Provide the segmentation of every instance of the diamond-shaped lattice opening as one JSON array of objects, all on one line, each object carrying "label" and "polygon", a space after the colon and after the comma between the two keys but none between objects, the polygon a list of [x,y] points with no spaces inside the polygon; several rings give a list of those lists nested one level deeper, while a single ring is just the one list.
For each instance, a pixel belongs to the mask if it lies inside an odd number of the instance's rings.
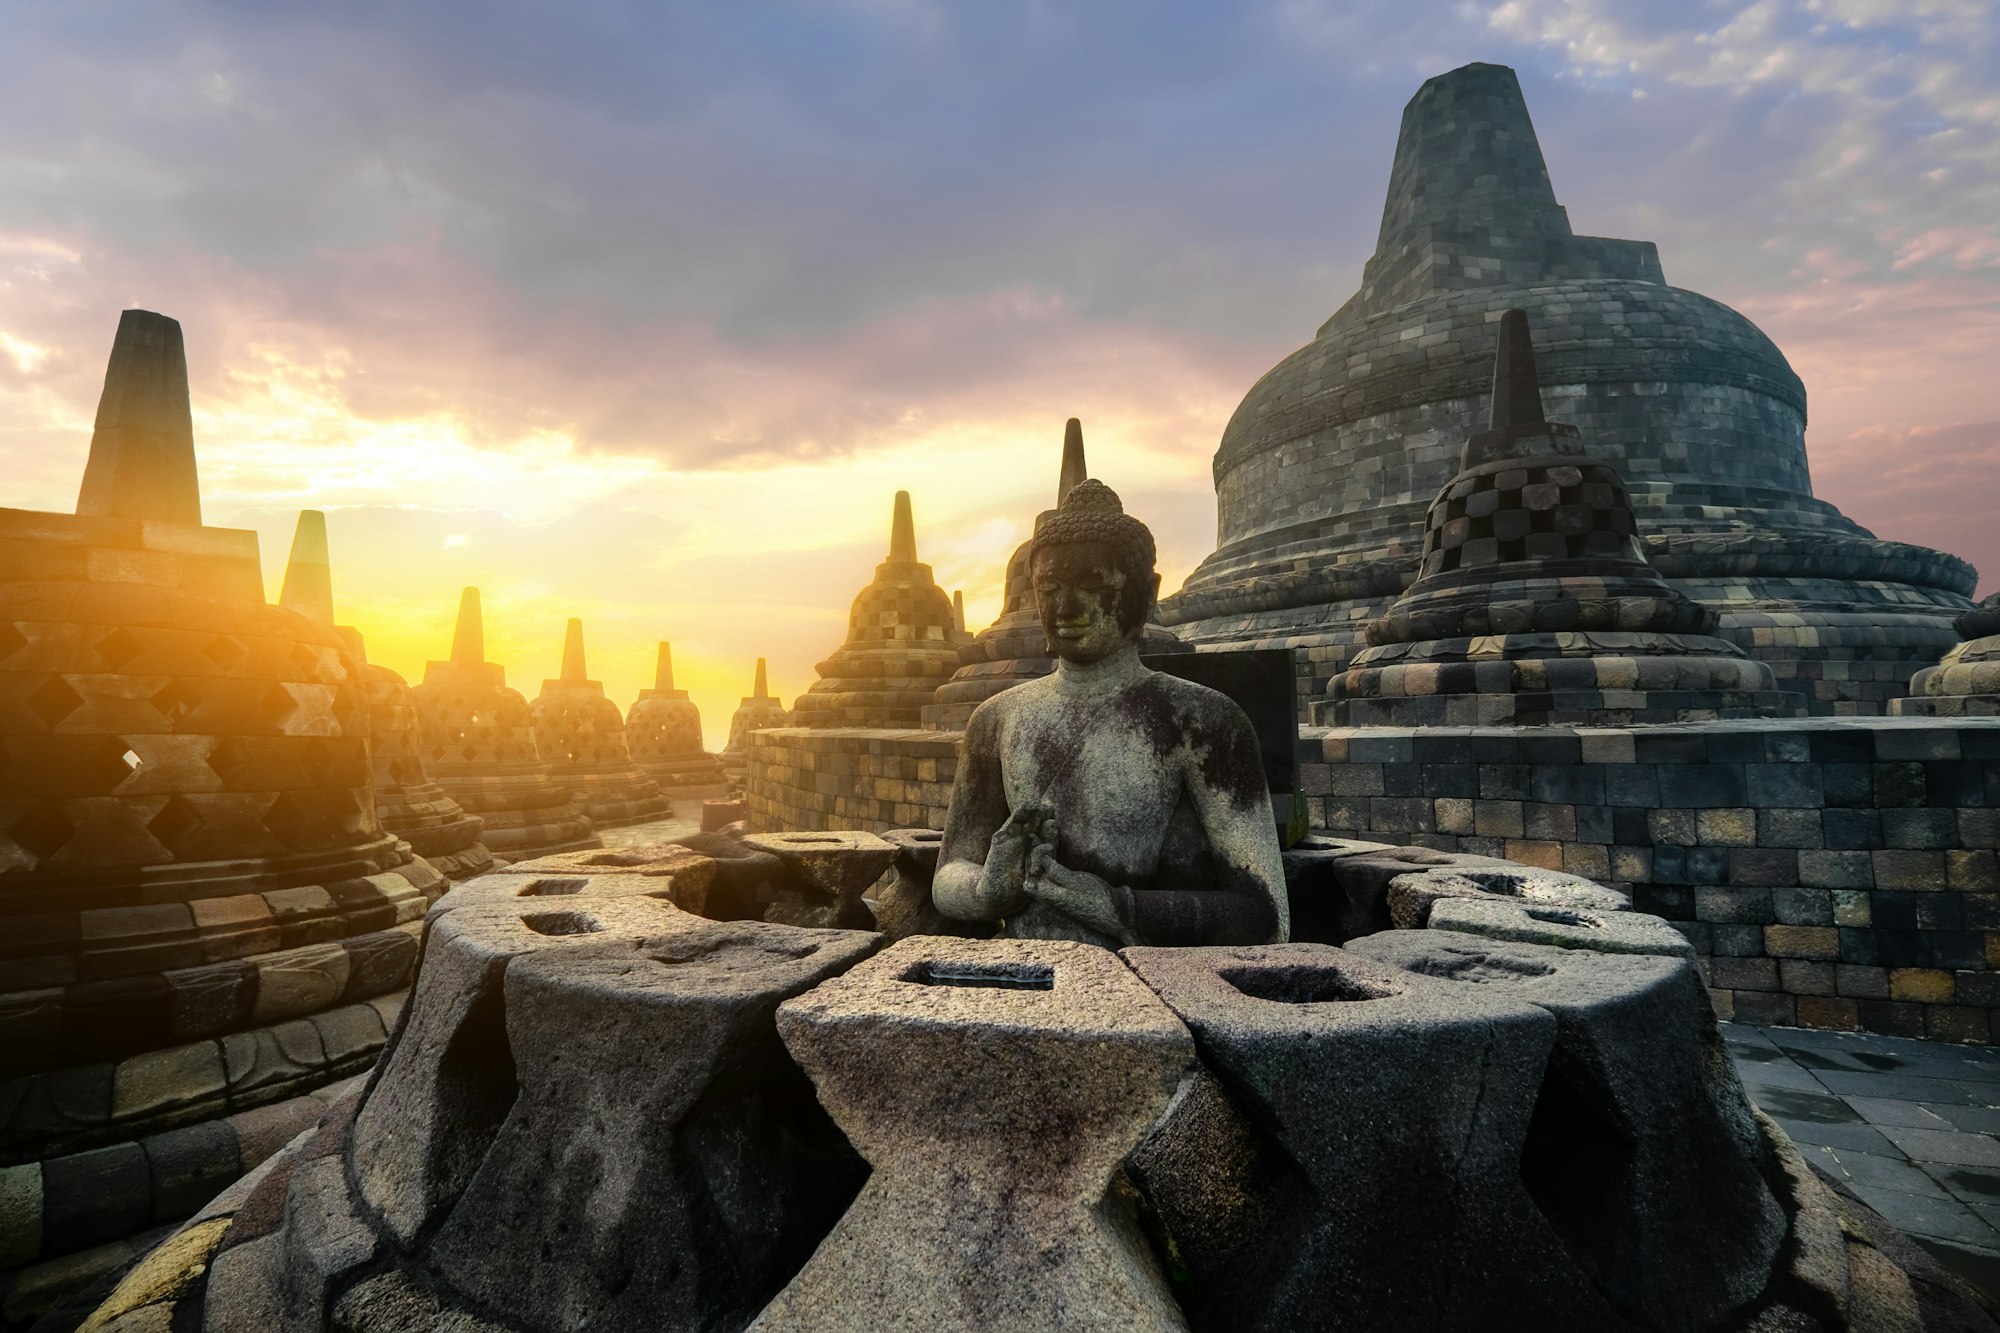
[{"label": "diamond-shaped lattice opening", "polygon": [[130,753],[121,737],[101,736],[83,739],[45,772],[46,789],[77,796],[108,796],[135,771],[135,765],[124,757]]},{"label": "diamond-shaped lattice opening", "polygon": [[28,643],[28,639],[13,622],[0,621],[0,660],[6,659]]},{"label": "diamond-shaped lattice opening", "polygon": [[289,794],[281,794],[263,814],[261,821],[266,829],[287,847],[297,847],[315,822],[310,812],[305,809]]},{"label": "diamond-shaped lattice opening", "polygon": [[207,759],[208,765],[222,780],[227,788],[235,790],[242,775],[250,760],[242,745],[236,738],[226,737],[217,742]]},{"label": "diamond-shaped lattice opening", "polygon": [[315,649],[305,643],[298,643],[289,655],[291,661],[300,671],[309,673],[317,671],[319,663],[319,654]]},{"label": "diamond-shaped lattice opening", "polygon": [[38,860],[46,860],[62,849],[75,834],[74,826],[55,801],[42,801],[13,821],[7,831],[12,840]]},{"label": "diamond-shaped lattice opening", "polygon": [[52,677],[27,696],[25,701],[50,729],[56,727],[82,704],[82,696],[60,677]]},{"label": "diamond-shaped lattice opening", "polygon": [[187,682],[180,680],[172,680],[149,699],[152,705],[170,725],[177,725],[179,721],[194,711],[203,701],[203,695]]},{"label": "diamond-shaped lattice opening", "polygon": [[148,831],[159,842],[178,855],[185,840],[202,827],[204,821],[190,802],[177,795],[170,798],[162,808],[147,824]]},{"label": "diamond-shaped lattice opening", "polygon": [[142,651],[143,645],[138,638],[123,628],[118,628],[97,640],[92,647],[112,671],[122,670],[126,663]]},{"label": "diamond-shaped lattice opening", "polygon": [[246,656],[247,651],[241,644],[231,637],[224,635],[212,640],[203,650],[203,655],[213,662],[218,668],[227,671]]},{"label": "diamond-shaped lattice opening", "polygon": [[259,702],[259,708],[273,724],[280,724],[294,712],[298,706],[298,701],[288,688],[282,684],[273,684]]}]

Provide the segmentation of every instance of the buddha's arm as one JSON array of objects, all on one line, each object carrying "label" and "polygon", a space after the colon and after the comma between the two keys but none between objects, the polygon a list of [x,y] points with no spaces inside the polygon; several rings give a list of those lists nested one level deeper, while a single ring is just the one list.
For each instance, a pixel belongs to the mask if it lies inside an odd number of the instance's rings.
[{"label": "buddha's arm", "polygon": [[1247,718],[1231,704],[1202,719],[1207,744],[1185,751],[1187,791],[1211,847],[1218,882],[1209,889],[1131,889],[1131,932],[1142,943],[1164,945],[1250,944],[1286,941],[1289,934],[1289,909],[1275,822],[1256,741]]},{"label": "buddha's arm", "polygon": [[1019,908],[1022,898],[1019,884],[1028,846],[1019,830],[1031,821],[1011,817],[1007,807],[994,711],[983,706],[974,712],[960,747],[956,777],[932,889],[933,903],[945,916],[966,920],[993,920]]}]

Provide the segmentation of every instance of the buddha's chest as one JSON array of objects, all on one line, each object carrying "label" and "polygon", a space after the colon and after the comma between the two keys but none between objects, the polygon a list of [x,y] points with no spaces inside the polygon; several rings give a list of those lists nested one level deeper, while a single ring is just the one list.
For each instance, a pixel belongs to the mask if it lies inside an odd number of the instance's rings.
[{"label": "buddha's chest", "polygon": [[1002,756],[1002,773],[1010,811],[1035,803],[1050,809],[1068,836],[1098,825],[1122,830],[1150,827],[1162,831],[1182,794],[1183,775],[1174,755],[1162,751],[1144,732],[1120,723],[1118,716],[1092,718],[1081,710],[1052,710],[1046,714],[1019,719],[1011,728]]}]

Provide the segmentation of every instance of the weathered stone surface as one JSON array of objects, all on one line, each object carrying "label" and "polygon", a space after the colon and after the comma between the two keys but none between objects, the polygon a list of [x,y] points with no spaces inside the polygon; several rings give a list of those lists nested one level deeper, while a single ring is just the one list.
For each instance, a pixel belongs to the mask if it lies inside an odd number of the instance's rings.
[{"label": "weathered stone surface", "polygon": [[1555,1017],[1558,1032],[1521,1151],[1518,1174],[1579,1268],[1626,1319],[1660,1329],[1697,1330],[1715,1327],[1753,1302],[1766,1286],[1788,1220],[1765,1184],[1766,1153],[1740,1082],[1728,1059],[1698,975],[1685,959],[1594,953],[1431,930],[1387,932],[1351,943],[1353,953],[1419,975],[1453,981],[1476,991],[1538,1006]]},{"label": "weathered stone surface", "polygon": [[[677,843],[648,843],[622,847],[563,853],[511,864],[498,873],[508,876],[530,876],[544,883],[529,893],[558,894],[582,891],[603,892],[594,882],[586,888],[579,880],[648,878],[654,881],[649,892],[700,916],[722,916],[708,900],[718,872],[715,859]],[[635,888],[618,892],[639,892]]]},{"label": "weathered stone surface", "polygon": [[[1556,1026],[1547,1013],[1523,1000],[1415,975],[1328,946],[1300,944],[1226,949],[1128,949],[1122,955],[1192,1029],[1206,1066],[1257,1130],[1232,1129],[1210,1095],[1197,1142],[1240,1145],[1221,1156],[1231,1183],[1220,1200],[1204,1161],[1173,1141],[1188,1130],[1170,1119],[1134,1157],[1132,1167],[1188,1271],[1181,1299],[1199,1327],[1468,1328],[1501,1309],[1522,1328],[1611,1329],[1626,1325],[1570,1267],[1560,1241],[1538,1214],[1517,1169]],[[1217,1228],[1206,1214],[1218,1205],[1231,1207],[1239,1225]]]},{"label": "weathered stone surface", "polygon": [[354,1178],[369,1208],[397,1243],[408,1246],[456,1202],[519,1093],[519,1077],[508,1044],[502,985],[509,961],[522,953],[580,948],[608,927],[649,934],[700,925],[697,919],[656,898],[594,898],[585,909],[542,897],[473,903],[439,915],[431,925],[418,985],[402,1028],[378,1065],[376,1079],[356,1118],[353,1152]]},{"label": "weathered stone surface", "polygon": [[1166,1108],[1194,1058],[1185,1029],[1114,956],[1089,946],[1067,942],[904,940],[866,964],[779,1008],[779,1027],[788,1048],[812,1078],[820,1099],[875,1170],[852,1207],[803,1269],[752,1325],[760,1330],[857,1328],[1130,1329],[1185,1327],[1113,1184],[1120,1160]]},{"label": "weathered stone surface", "polygon": [[875,919],[862,897],[897,857],[897,846],[876,835],[860,831],[790,832],[750,834],[741,840],[746,848],[775,856],[806,892],[795,901],[781,901],[767,911],[766,919],[796,925],[874,929]]},{"label": "weathered stone surface", "polygon": [[1455,856],[1454,863],[1444,868],[1400,874],[1388,882],[1386,896],[1391,919],[1398,929],[1413,929],[1427,923],[1431,905],[1442,898],[1499,897],[1543,906],[1611,913],[1629,910],[1630,902],[1623,894],[1575,876],[1538,870],[1489,858],[1486,866],[1466,866]]},{"label": "weathered stone surface", "polygon": [[[506,1310],[532,1327],[631,1329],[728,1326],[749,1317],[796,1270],[860,1184],[865,1170],[813,1100],[812,1090],[780,1047],[771,1017],[778,1003],[867,956],[877,937],[736,923],[583,943],[521,957],[506,970],[507,1041],[520,1091],[496,1137],[428,1248],[426,1266],[476,1308]],[[537,1280],[522,1285],[523,1266],[532,1266]]]},{"label": "weathered stone surface", "polygon": [[988,923],[964,922],[942,915],[932,899],[932,884],[942,843],[942,832],[928,829],[894,829],[880,835],[897,849],[889,881],[872,901],[872,909],[878,928],[893,941],[919,935],[985,938],[994,932]]},{"label": "weathered stone surface", "polygon": [[1687,937],[1658,917],[1627,911],[1607,912],[1581,908],[1545,905],[1499,897],[1442,897],[1433,902],[1426,921],[1429,929],[1452,931],[1494,939],[1612,953],[1630,953],[1693,958],[1693,948]]}]

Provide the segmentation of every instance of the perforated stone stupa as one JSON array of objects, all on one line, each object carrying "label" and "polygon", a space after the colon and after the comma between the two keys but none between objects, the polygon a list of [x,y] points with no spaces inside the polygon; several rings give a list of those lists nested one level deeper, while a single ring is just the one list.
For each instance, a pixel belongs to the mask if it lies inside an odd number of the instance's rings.
[{"label": "perforated stone stupa", "polygon": [[588,679],[581,620],[573,618],[567,622],[560,678],[546,681],[530,709],[538,750],[553,779],[566,785],[595,828],[621,827],[665,818],[672,808],[655,781],[636,766],[627,744],[624,720],[615,704],[606,697],[601,682]]},{"label": "perforated stone stupa", "polygon": [[[352,627],[334,626],[351,652],[360,662],[368,703],[371,771],[376,813],[385,831],[401,839],[449,880],[460,880],[486,873],[495,866],[492,854],[479,839],[483,821],[465,811],[429,777],[423,766],[414,698],[406,681],[395,671],[366,661],[362,635]],[[280,605],[330,626],[334,621],[330,559],[325,520],[320,510],[301,511],[281,592]]]},{"label": "perforated stone stupa", "polygon": [[1438,493],[1427,514],[1419,579],[1367,630],[1368,645],[1336,680],[1330,720],[1336,725],[1633,724],[1794,715],[1803,710],[1798,697],[1777,690],[1771,669],[1714,634],[1718,615],[1671,586],[1646,561],[1623,477],[1584,446],[1574,426],[1545,420],[1527,314],[1517,309],[1504,312],[1494,364],[1489,425],[1466,440],[1459,473]]},{"label": "perforated stone stupa", "polygon": [[743,698],[731,720],[727,743],[720,756],[732,785],[740,788],[746,774],[748,759],[746,739],[752,732],[786,725],[787,713],[779,699],[768,692],[766,659],[760,657],[756,661],[752,694]]},{"label": "perforated stone stupa", "polygon": [[1879,540],[1812,494],[1804,443],[1806,392],[1781,353],[1752,323],[1717,301],[1667,284],[1653,243],[1577,236],[1555,197],[1516,76],[1503,66],[1473,64],[1427,81],[1405,110],[1375,254],[1356,293],[1299,349],[1254,385],[1228,425],[1214,459],[1219,545],[1161,610],[1190,642],[1302,649],[1302,712],[1361,647],[1364,630],[1409,583],[1422,552],[1424,507],[1458,468],[1458,444],[1488,416],[1487,379],[1500,311],[1523,307],[1540,330],[1544,391],[1556,415],[1585,431],[1599,460],[1625,477],[1652,567],[1722,615],[1718,632],[1764,662],[1817,713],[1877,713],[1955,642],[1950,620],[1967,607],[1975,573],[1960,559],[1911,545]]},{"label": "perforated stone stupa", "polygon": [[76,515],[0,509],[0,1008],[0,1270],[14,1270],[4,1317],[17,1320],[120,1257],[119,1241],[179,1219],[319,1117],[318,1090],[366,1067],[381,1047],[415,963],[422,915],[443,881],[379,824],[370,793],[367,704],[356,658],[328,624],[265,601],[256,533],[201,526],[182,333],[175,320],[135,309],[120,318]]},{"label": "perforated stone stupa", "polygon": [[895,495],[889,553],[852,605],[846,642],[816,668],[821,678],[795,700],[791,724],[812,727],[915,728],[938,686],[953,674],[963,637],[951,599],[935,583],[930,565],[918,561],[910,494],[899,491]]},{"label": "perforated stone stupa", "polygon": [[[994,622],[961,646],[956,671],[936,689],[930,706],[922,710],[922,722],[927,729],[962,730],[977,704],[1015,684],[1049,674],[1055,668],[1035,604],[1028,562],[1030,543],[1023,542],[1010,557],[1006,568],[1002,610]],[[1055,506],[1072,488],[1089,477],[1079,418],[1066,421]],[[1148,622],[1141,650],[1148,655],[1190,650],[1170,629]],[[1036,531],[1056,512],[1054,507],[1036,515]]]},{"label": "perforated stone stupa", "polygon": [[705,751],[699,709],[685,690],[675,689],[670,644],[662,641],[658,646],[655,686],[641,691],[625,718],[626,737],[635,764],[658,784],[663,795],[671,799],[692,799],[725,794],[729,785],[720,757]]},{"label": "perforated stone stupa", "polygon": [[568,785],[554,781],[540,758],[527,703],[519,693],[505,686],[503,667],[485,660],[482,609],[478,588],[468,587],[463,592],[449,660],[428,662],[422,683],[413,688],[425,765],[432,778],[463,807],[486,821],[482,840],[496,855],[513,860],[601,846],[589,820],[572,801]]}]

